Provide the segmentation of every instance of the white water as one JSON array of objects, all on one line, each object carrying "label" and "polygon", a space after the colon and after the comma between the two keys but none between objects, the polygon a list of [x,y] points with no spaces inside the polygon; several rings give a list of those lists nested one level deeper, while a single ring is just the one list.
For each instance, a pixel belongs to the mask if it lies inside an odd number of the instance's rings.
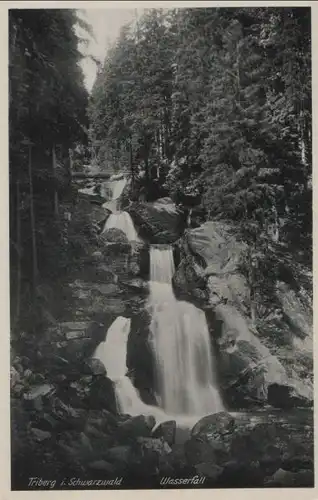
[{"label": "white water", "polygon": [[153,415],[158,419],[165,420],[165,413],[158,408],[146,405],[141,399],[137,390],[132,383],[129,377],[126,375],[127,371],[126,360],[128,335],[129,335],[131,319],[119,316],[112,324],[108,330],[105,341],[100,344],[95,351],[94,356],[102,361],[107,371],[107,376],[115,383],[116,396],[118,408],[120,412],[130,414],[134,416],[142,414]]},{"label": "white water", "polygon": [[151,341],[154,352],[159,385],[157,398],[158,407],[145,404],[128,376],[126,363],[127,343],[130,327],[130,319],[118,317],[108,330],[106,340],[98,346],[94,355],[104,363],[108,375],[114,382],[118,407],[119,411],[134,416],[142,414],[155,416],[157,425],[161,422],[172,419],[177,421],[179,428],[191,428],[199,419],[205,415],[221,411],[223,407],[221,399],[215,384],[213,373],[213,364],[209,334],[204,312],[187,302],[176,300],[170,283],[174,270],[172,248],[162,249],[151,247],[151,263],[150,304],[153,316],[151,327],[152,336]]},{"label": "white water", "polygon": [[126,178],[124,178],[114,182],[114,186],[112,196],[112,200],[114,200],[118,199],[121,195],[127,182]]},{"label": "white water", "polygon": [[126,235],[129,241],[140,241],[138,236],[132,220],[128,212],[124,211],[123,212],[117,211],[117,201],[121,195],[125,186],[127,182],[125,176],[123,179],[117,180],[111,183],[114,185],[112,195],[112,200],[104,204],[103,207],[110,209],[114,212],[108,218],[105,224],[103,231],[104,232],[109,229],[116,228],[122,230]]},{"label": "white water", "polygon": [[[172,419],[177,421],[179,428],[191,428],[202,416],[223,410],[223,405],[215,381],[208,328],[204,312],[186,301],[177,301],[174,295],[171,282],[174,271],[173,253],[171,247],[152,246],[150,250],[150,291],[149,304],[152,314],[150,343],[156,360],[157,388],[157,397],[158,407],[145,404],[128,376],[126,363],[127,343],[130,327],[130,319],[118,317],[108,330],[105,342],[101,343],[95,351],[95,356],[104,363],[108,375],[114,383],[119,411],[134,416],[142,414],[155,416],[157,425],[161,422]],[[110,215],[103,230],[114,228],[122,229],[130,241],[139,239],[131,218],[127,212],[117,212]],[[123,179],[116,182],[113,194],[113,202],[119,197],[127,181]]]},{"label": "white water", "polygon": [[120,197],[122,193],[127,182],[127,178],[123,177],[122,178],[118,180],[113,178],[112,182],[108,183],[108,187],[112,189],[112,196],[111,200],[105,202],[102,206],[102,207],[107,209],[113,212],[117,212],[118,202]]},{"label": "white water", "polygon": [[150,303],[152,310],[152,321],[151,325],[152,341],[152,347],[156,358],[159,396],[160,406],[169,414],[190,416],[195,415],[199,416],[220,411],[223,407],[219,393],[216,387],[208,328],[204,312],[186,301],[177,301],[172,290],[171,280],[174,272],[173,254],[171,248],[163,249],[152,247],[150,251],[150,260],[151,264],[150,275]]}]

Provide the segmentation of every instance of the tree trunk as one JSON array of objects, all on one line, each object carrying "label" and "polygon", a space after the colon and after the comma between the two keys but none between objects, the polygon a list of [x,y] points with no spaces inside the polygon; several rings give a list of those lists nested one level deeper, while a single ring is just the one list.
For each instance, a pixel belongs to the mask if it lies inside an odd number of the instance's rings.
[{"label": "tree trunk", "polygon": [[69,164],[70,172],[72,175],[73,169],[73,152],[70,148],[69,151]]},{"label": "tree trunk", "polygon": [[17,178],[16,191],[16,211],[17,223],[16,228],[17,258],[17,284],[16,305],[16,309],[15,324],[18,324],[20,316],[20,309],[21,287],[21,227],[20,204],[20,182]]},{"label": "tree trunk", "polygon": [[134,192],[135,180],[135,175],[133,161],[133,156],[132,141],[132,137],[130,137],[129,142],[129,158],[131,177],[131,183],[132,189]]},{"label": "tree trunk", "polygon": [[52,150],[52,163],[54,178],[55,183],[54,190],[54,213],[56,217],[58,217],[59,211],[59,207],[58,194],[56,185],[57,181],[56,168],[56,154],[55,145],[53,145]]},{"label": "tree trunk", "polygon": [[31,231],[32,239],[32,253],[33,267],[32,271],[33,277],[33,288],[35,292],[37,282],[38,270],[37,254],[36,233],[35,221],[34,202],[33,186],[32,169],[32,147],[29,143],[29,160],[28,164],[29,182],[30,206]]}]

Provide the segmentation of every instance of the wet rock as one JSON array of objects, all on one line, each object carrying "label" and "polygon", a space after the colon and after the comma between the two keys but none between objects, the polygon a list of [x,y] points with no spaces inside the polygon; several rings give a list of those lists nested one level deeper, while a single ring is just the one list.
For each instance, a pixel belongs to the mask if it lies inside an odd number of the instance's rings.
[{"label": "wet rock", "polygon": [[224,488],[245,488],[252,487],[259,488],[264,486],[264,471],[260,467],[259,462],[255,462],[251,461],[247,463],[241,463],[235,460],[231,460],[224,464],[223,471],[217,479],[217,486]]},{"label": "wet rock", "polygon": [[16,368],[13,365],[10,370],[10,385],[12,389],[16,384],[18,384],[20,381],[20,375]]},{"label": "wet rock", "polygon": [[149,462],[149,461],[153,460],[157,463],[172,452],[170,446],[165,442],[163,438],[143,437],[138,437],[137,442],[139,446],[139,451],[145,463]]},{"label": "wet rock", "polygon": [[118,425],[116,433],[117,437],[121,440],[130,439],[134,439],[138,437],[151,437],[151,431],[155,424],[155,418],[152,416],[139,415],[141,416],[132,417],[123,422]]},{"label": "wet rock", "polygon": [[140,230],[140,234],[148,239],[152,243],[171,243],[177,240],[183,229],[181,222],[181,217],[180,213],[170,198],[162,198],[152,203],[144,202],[134,202],[130,204],[128,210],[134,222]]},{"label": "wet rock", "polygon": [[188,464],[194,466],[201,463],[205,463],[215,462],[215,453],[212,447],[206,442],[200,439],[192,438],[190,440],[186,441],[184,446],[186,459]]},{"label": "wet rock", "polygon": [[41,430],[42,429],[34,428],[35,427],[31,428],[31,433],[32,433],[35,440],[36,441],[41,442],[51,438],[52,436],[52,434],[50,432]]},{"label": "wet rock", "polygon": [[61,356],[54,354],[53,353],[50,357],[50,362],[55,363],[53,364],[61,368],[65,368],[69,366],[69,360],[66,359]]},{"label": "wet rock", "polygon": [[103,471],[111,474],[115,473],[115,467],[111,463],[107,462],[104,460],[98,460],[88,464],[88,468],[95,471]]},{"label": "wet rock", "polygon": [[100,236],[103,246],[102,251],[104,255],[116,252],[122,253],[126,254],[131,252],[131,245],[126,235],[122,230],[115,228],[111,228],[103,232]]},{"label": "wet rock", "polygon": [[172,444],[171,447],[171,452],[162,458],[164,460],[159,461],[160,471],[162,475],[183,475],[187,476],[195,473],[195,469],[189,464],[186,453],[185,446],[182,444]]},{"label": "wet rock", "polygon": [[[159,471],[167,470],[167,462],[172,451],[169,445],[161,438],[139,437],[135,446],[134,444],[135,454],[135,463],[136,471],[143,476],[158,475]],[[172,473],[171,466],[170,468]]]},{"label": "wet rock", "polygon": [[161,423],[153,432],[152,437],[157,438],[163,438],[165,442],[167,442],[170,447],[175,442],[176,430],[176,421],[172,420]]},{"label": "wet rock", "polygon": [[106,210],[102,207],[96,206],[95,205],[90,207],[90,211],[89,216],[91,221],[98,224],[103,224],[103,223],[108,216],[109,216],[110,212]]},{"label": "wet rock", "polygon": [[[300,337],[304,339],[307,338],[312,339],[313,326],[312,313],[312,305],[310,299],[296,293],[289,284],[279,281],[278,280],[276,288],[276,295],[280,302],[284,314],[288,317],[290,326],[297,332]],[[312,350],[312,346],[310,346],[310,351]]]},{"label": "wet rock", "polygon": [[24,394],[24,399],[29,401],[38,399],[39,398],[53,394],[55,390],[54,386],[48,384],[45,384],[41,385],[32,387],[30,391],[28,393]]},{"label": "wet rock", "polygon": [[118,425],[118,418],[120,417],[106,410],[91,410],[90,408],[87,418],[87,425],[93,426],[96,429],[102,432],[107,432],[113,434]]},{"label": "wet rock", "polygon": [[205,462],[207,463],[201,463],[196,465],[195,468],[197,473],[210,479],[214,480],[218,479],[221,475],[224,469],[224,468],[217,465],[213,463],[209,463]]},{"label": "wet rock", "polygon": [[145,309],[133,315],[131,319],[131,326],[128,338],[127,347],[127,366],[129,373],[130,371],[135,386],[139,391],[142,397],[147,404],[155,404],[153,393],[155,383],[154,372],[155,362],[153,352],[150,343],[151,334],[150,336],[151,313],[146,309]]},{"label": "wet rock", "polygon": [[277,414],[272,419],[268,417],[268,422],[263,419],[247,417],[245,421],[235,419],[234,425],[232,417],[223,412],[216,415],[213,423],[213,415],[203,418],[201,424],[197,426],[197,430],[185,444],[186,455],[188,463],[195,466],[206,463],[213,464],[223,469],[218,479],[221,485],[236,487],[241,486],[262,486],[265,478],[287,463],[287,457],[299,457],[304,465],[310,464],[310,460],[305,461],[305,457],[313,457],[312,426],[308,430],[301,419],[290,416],[280,420]]},{"label": "wet rock", "polygon": [[268,403],[276,408],[281,408],[285,409],[297,407],[305,407],[312,406],[313,400],[298,393],[296,388],[288,385],[272,384],[268,386]]},{"label": "wet rock", "polygon": [[[233,431],[235,424],[235,420],[229,413],[225,412],[219,412],[219,413],[208,415],[199,420],[194,426],[191,431],[191,436],[195,436],[201,434],[199,433],[204,433],[208,441],[210,439],[214,440],[215,436],[218,440],[219,435],[226,434]],[[214,437],[214,432],[216,434]]]},{"label": "wet rock", "polygon": [[79,198],[86,200],[97,205],[101,206],[105,201],[104,197],[103,197],[94,191],[94,188],[88,188],[86,189],[84,188],[79,190]]},{"label": "wet rock", "polygon": [[314,487],[314,475],[312,471],[308,470],[301,470],[298,472],[291,472],[280,468],[269,478],[265,482],[265,486],[280,487]]},{"label": "wet rock", "polygon": [[246,248],[245,244],[238,242],[230,228],[223,223],[216,221],[208,221],[200,226],[187,232],[186,239],[190,252],[198,257],[204,268],[210,268],[213,274],[233,272],[237,270],[242,251]]},{"label": "wet rock", "polygon": [[97,375],[99,376],[95,376],[90,388],[89,404],[89,408],[94,409],[100,410],[105,409],[115,414],[117,413],[117,406],[115,392],[113,382],[109,378],[102,375]]},{"label": "wet rock", "polygon": [[196,298],[201,299],[209,299],[206,290],[206,278],[203,271],[203,267],[199,266],[192,255],[188,255],[183,257],[173,277],[172,283],[177,294],[181,297],[184,295],[191,295]]},{"label": "wet rock", "polygon": [[133,451],[131,447],[126,445],[121,445],[123,446],[118,446],[111,448],[105,452],[104,458],[116,467],[116,469],[124,469],[128,467],[134,457]]},{"label": "wet rock", "polygon": [[235,420],[231,415],[225,412],[219,412],[219,413],[207,416],[200,420],[192,429],[190,441],[187,450],[193,450],[196,457],[190,460],[195,460],[194,464],[212,462],[222,462],[226,459],[230,459],[231,440],[233,432],[235,428]]},{"label": "wet rock", "polygon": [[149,290],[149,286],[148,282],[143,280],[140,278],[132,278],[134,279],[126,280],[121,280],[120,283],[123,286],[128,290],[144,294],[148,294]]},{"label": "wet rock", "polygon": [[222,388],[232,404],[247,404],[252,401],[256,402],[265,402],[267,399],[268,386],[273,383],[286,383],[288,379],[286,371],[282,364],[256,336],[252,331],[245,317],[234,307],[227,304],[222,304],[215,307],[214,317],[214,321],[218,326],[217,338],[216,339],[218,350],[218,362],[219,374]]},{"label": "wet rock", "polygon": [[79,362],[92,354],[92,351],[94,347],[94,342],[92,338],[82,337],[84,338],[78,338],[70,340],[72,341],[67,341],[66,345],[61,346],[61,351],[62,357],[68,358],[72,363]]},{"label": "wet rock", "polygon": [[21,383],[16,383],[11,389],[13,395],[18,396],[20,396],[24,390],[25,389],[24,385],[20,384]]},{"label": "wet rock", "polygon": [[[292,395],[282,397],[282,404],[286,405],[303,406],[313,399],[312,369],[312,298],[308,291],[310,284],[306,269],[294,263],[288,256],[282,257],[278,250],[278,281],[272,283],[271,296],[265,288],[259,291],[257,319],[252,323],[250,317],[250,290],[242,270],[241,264],[248,248],[236,235],[234,227],[222,221],[209,221],[196,228],[188,230],[178,243],[181,260],[174,278],[177,287],[185,289],[195,301],[200,288],[196,287],[192,272],[188,272],[182,262],[191,257],[203,271],[203,276],[206,280],[206,291],[211,312],[209,321],[210,331],[217,343],[218,367],[222,388],[228,403],[237,408],[250,405],[266,403],[268,388],[271,384],[293,387]],[[275,406],[279,404],[276,397]],[[287,397],[288,403],[284,402]]]},{"label": "wet rock", "polygon": [[101,251],[97,250],[92,253],[91,257],[93,261],[99,263],[99,262],[103,262],[103,253]]},{"label": "wet rock", "polygon": [[51,415],[45,412],[36,416],[35,423],[37,428],[42,430],[45,431],[51,431],[57,429],[59,425],[59,420],[55,418]]},{"label": "wet rock", "polygon": [[64,421],[68,421],[73,422],[77,420],[85,421],[84,420],[86,416],[86,411],[82,409],[78,408],[77,409],[73,408],[70,404],[67,404],[61,399],[57,397],[53,399],[52,410],[52,414],[53,418],[61,419]]},{"label": "wet rock", "polygon": [[70,331],[65,334],[67,340],[71,340],[85,337],[85,331]]},{"label": "wet rock", "polygon": [[106,375],[106,370],[104,365],[99,359],[95,358],[91,358],[85,362],[85,372],[89,374],[96,375]]},{"label": "wet rock", "polygon": [[60,323],[60,327],[61,331],[66,333],[69,331],[86,331],[89,327],[90,323],[88,322],[62,322],[64,323]]}]

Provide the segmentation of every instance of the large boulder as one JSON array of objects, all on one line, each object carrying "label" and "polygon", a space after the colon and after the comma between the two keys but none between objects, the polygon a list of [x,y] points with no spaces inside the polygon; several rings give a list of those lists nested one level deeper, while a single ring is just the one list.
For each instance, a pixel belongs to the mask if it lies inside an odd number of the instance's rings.
[{"label": "large boulder", "polygon": [[191,253],[197,256],[208,274],[210,272],[214,274],[232,272],[237,270],[241,252],[246,248],[245,244],[238,241],[237,240],[227,225],[218,221],[208,221],[200,226],[191,230],[186,233],[185,238]]},{"label": "large boulder", "polygon": [[175,205],[170,198],[162,198],[154,202],[134,202],[129,206],[128,210],[134,222],[138,226],[141,235],[148,239],[152,243],[171,243],[177,240],[180,235],[182,234],[183,228],[181,221],[181,216]]},{"label": "large boulder", "polygon": [[126,253],[130,253],[131,249],[131,244],[130,244],[126,235],[122,230],[115,228],[111,228],[102,232],[100,236],[101,241],[104,245],[103,249],[103,253],[109,254],[110,253],[118,253],[118,252],[126,254]]},{"label": "large boulder", "polygon": [[134,440],[141,437],[147,438],[151,438],[151,431],[155,424],[155,418],[152,416],[139,415],[139,416],[132,417],[119,424],[116,431],[116,436],[120,441]]},{"label": "large boulder", "polygon": [[105,201],[104,197],[97,193],[95,187],[91,187],[89,188],[82,188],[78,190],[78,194],[80,199],[86,200],[93,204],[95,204],[101,206]]},{"label": "large boulder", "polygon": [[135,385],[146,403],[151,404],[155,403],[154,395],[155,377],[155,365],[154,354],[151,348],[150,338],[151,334],[150,330],[151,318],[150,313],[146,308],[138,313],[133,315],[131,321],[131,327],[127,344],[127,367]]},{"label": "large boulder", "polygon": [[297,467],[311,471],[313,466],[313,434],[312,417],[309,412],[305,415],[299,417],[291,415],[278,418],[277,415],[265,414],[259,416],[247,415],[243,417],[238,416],[235,418],[225,412],[204,417],[194,427],[191,433],[191,437],[185,444],[188,463],[195,467],[196,471],[200,471],[209,478],[210,484],[217,480],[217,486],[261,486],[266,482],[266,478],[280,468],[291,470],[293,461],[298,460]]},{"label": "large boulder", "polygon": [[308,394],[304,395],[299,390],[298,392],[297,387],[293,387],[289,385],[277,384],[275,383],[268,386],[268,403],[274,407],[279,408],[288,409],[296,407],[307,407],[313,405],[313,399]]},{"label": "large boulder", "polygon": [[90,388],[89,407],[91,409],[102,410],[104,409],[109,411],[114,414],[118,413],[117,412],[117,404],[114,385],[112,381],[108,377],[101,375],[97,375],[93,381]]},{"label": "large boulder", "polygon": [[106,369],[104,365],[99,359],[95,358],[90,358],[86,361],[85,366],[85,372],[90,375],[106,375]]},{"label": "large boulder", "polygon": [[286,372],[283,366],[275,356],[272,356],[268,349],[252,332],[250,326],[242,314],[237,311],[233,306],[220,304],[215,309],[215,320],[219,329],[216,340],[218,352],[218,358],[219,374],[222,388],[231,402],[235,407],[235,402],[244,407],[244,403],[253,402],[263,402],[267,401],[268,387],[271,383],[285,384],[288,379]]},{"label": "large boulder", "polygon": [[206,277],[203,270],[192,255],[186,255],[182,259],[177,268],[172,281],[176,295],[180,298],[187,298],[189,295],[198,300],[204,302],[208,301],[208,294],[206,288]]},{"label": "large boulder", "polygon": [[203,306],[208,305],[214,307],[219,304],[226,303],[232,304],[246,315],[249,311],[250,294],[245,277],[240,272],[239,266],[241,254],[246,248],[245,244],[236,240],[233,231],[225,223],[209,221],[196,228],[188,230],[178,242],[177,249],[180,256],[180,262],[172,279],[178,294],[183,293],[191,294],[195,300],[200,299]]},{"label": "large boulder", "polygon": [[[270,287],[272,291],[270,297],[266,291],[260,290],[257,299],[257,315],[253,322],[251,318],[251,292],[241,266],[248,246],[236,236],[235,228],[222,221],[209,221],[198,227],[187,231],[177,245],[180,261],[172,281],[179,295],[181,289],[195,301],[202,298],[202,306],[206,309],[209,326],[216,348],[219,379],[226,401],[235,407],[244,407],[251,404],[262,404],[268,400],[268,386],[276,384],[284,394],[283,406],[295,406],[296,402],[301,406],[311,404],[313,398],[312,363],[312,307],[307,272],[286,258],[279,268],[279,279]],[[277,397],[272,394],[271,401],[278,405]],[[307,290],[302,284],[307,283]],[[282,259],[279,253],[278,262]],[[209,297],[206,301],[204,293]]]},{"label": "large boulder", "polygon": [[156,438],[160,438],[164,439],[164,441],[168,443],[169,447],[175,443],[176,431],[176,421],[174,420],[169,420],[171,421],[166,421],[159,424],[153,432],[152,437]]}]

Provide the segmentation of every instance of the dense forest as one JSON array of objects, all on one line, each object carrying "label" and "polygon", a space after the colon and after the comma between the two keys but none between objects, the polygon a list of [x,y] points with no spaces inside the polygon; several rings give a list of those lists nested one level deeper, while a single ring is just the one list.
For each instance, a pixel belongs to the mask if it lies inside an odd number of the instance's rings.
[{"label": "dense forest", "polygon": [[299,244],[302,249],[310,247],[311,221],[311,63],[310,14],[307,8],[207,8],[165,10],[150,9],[132,26],[123,27],[119,38],[110,51],[98,73],[89,104],[90,138],[99,144],[97,156],[101,166],[113,161],[120,167],[129,168],[133,179],[144,188],[148,201],[167,194],[184,207],[200,204],[207,218],[215,216],[237,221],[244,231],[257,235],[270,232],[276,240]]},{"label": "dense forest", "polygon": [[[51,284],[61,275],[74,259],[74,247],[78,242],[67,237],[68,222],[67,213],[72,203],[71,174],[72,152],[78,144],[86,144],[88,123],[86,111],[88,96],[80,63],[83,57],[79,51],[80,37],[75,33],[78,25],[90,33],[90,27],[72,10],[22,10],[14,9],[9,12],[9,115],[10,201],[10,259],[11,281],[11,314],[13,330],[19,329],[19,325],[34,332],[43,319],[43,285]],[[57,247],[59,256],[57,260]]]},{"label": "dense forest", "polygon": [[[312,157],[311,12],[308,7],[207,8],[143,9],[141,15],[122,27],[103,61],[84,53],[95,33],[76,9],[13,9],[9,11],[9,136],[11,377],[11,489],[97,489],[101,487],[150,488],[181,485],[168,481],[185,477],[184,485],[210,488],[284,486],[314,486],[313,434],[312,261]],[[87,56],[97,65],[93,90],[87,91],[82,62]]]}]

